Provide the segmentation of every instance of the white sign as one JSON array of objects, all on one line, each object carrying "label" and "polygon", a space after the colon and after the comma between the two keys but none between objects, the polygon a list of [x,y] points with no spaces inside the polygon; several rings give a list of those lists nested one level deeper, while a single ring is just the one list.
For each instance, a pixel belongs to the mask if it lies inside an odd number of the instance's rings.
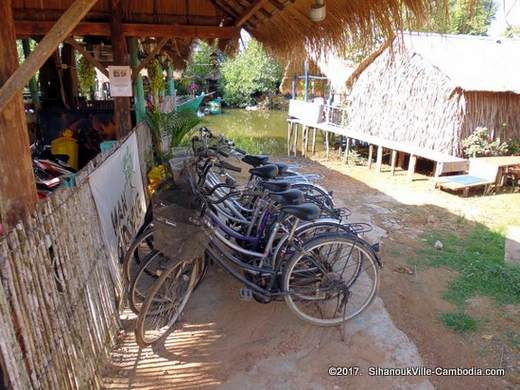
[{"label": "white sign", "polygon": [[131,77],[132,72],[130,66],[108,66],[109,77],[111,94],[112,97],[129,97],[133,96],[132,82]]},{"label": "white sign", "polygon": [[146,203],[140,167],[136,134],[134,132],[125,142],[94,171],[89,176],[89,182],[101,224],[104,240],[110,254],[114,275],[117,275],[117,262],[124,256],[125,252],[143,221],[146,209]]}]

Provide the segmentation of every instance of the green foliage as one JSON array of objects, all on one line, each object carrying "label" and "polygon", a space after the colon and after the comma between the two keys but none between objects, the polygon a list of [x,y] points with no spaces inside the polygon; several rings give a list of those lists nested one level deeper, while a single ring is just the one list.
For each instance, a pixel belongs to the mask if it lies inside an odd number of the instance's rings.
[{"label": "green foliage", "polygon": [[154,59],[150,61],[147,67],[148,74],[150,86],[150,91],[154,99],[154,104],[157,106],[159,103],[159,96],[165,89],[165,82],[164,78],[161,64],[158,59]]},{"label": "green foliage", "polygon": [[454,313],[443,313],[441,316],[443,323],[449,328],[459,333],[469,332],[477,330],[477,321],[470,316],[462,312],[456,312]]},{"label": "green foliage", "polygon": [[520,36],[520,26],[508,26],[507,28],[502,35],[507,38],[519,38]]},{"label": "green foliage", "polygon": [[[147,112],[147,123],[151,129],[156,159],[156,163],[164,163],[169,158],[172,148],[181,145],[183,140],[197,124],[201,121],[194,112],[190,110],[185,110],[177,112],[173,111],[169,113],[162,113],[157,110]],[[162,144],[164,134],[169,138],[168,152],[164,155]]]},{"label": "green foliage", "polygon": [[[451,232],[434,232],[427,236],[427,246],[418,251],[416,261],[419,265],[440,266],[448,267],[459,271],[459,276],[451,282],[444,296],[448,300],[459,305],[464,305],[467,299],[478,295],[492,297],[498,304],[520,304],[520,266],[504,263],[504,254],[505,236],[500,232],[490,230],[482,225],[477,225],[469,234],[463,237]],[[443,250],[434,249],[434,243],[438,240],[443,243]]]},{"label": "green foliage", "polygon": [[270,56],[266,52],[261,44],[255,40],[251,40],[245,50],[233,59],[229,59],[222,64],[221,73],[221,84],[224,99],[229,105],[242,107],[252,103],[255,96],[264,94],[275,93],[281,81],[282,74],[282,70],[279,64]]},{"label": "green foliage", "polygon": [[196,84],[196,90],[190,91],[195,93],[204,89],[207,85],[207,79],[215,70],[215,65],[212,56],[214,52],[213,48],[204,41],[199,41],[193,50],[186,68],[183,73],[182,83],[185,89],[189,91],[192,84]]},{"label": "green foliage", "polygon": [[462,142],[465,155],[469,157],[494,156],[506,155],[509,151],[509,144],[506,142],[501,142],[500,139],[492,140],[491,139],[489,131],[486,127],[477,127],[473,133],[465,139]]},{"label": "green foliage", "polygon": [[94,66],[83,56],[81,56],[78,61],[77,66],[77,71],[80,87],[81,92],[83,96],[87,97],[91,96],[92,92],[95,88],[96,82],[96,72]]},{"label": "green foliage", "polygon": [[497,8],[493,0],[450,0],[448,8],[444,7],[444,0],[435,0],[432,4],[432,16],[428,23],[418,30],[430,32],[457,34],[482,35],[487,35],[487,31],[496,13]]}]

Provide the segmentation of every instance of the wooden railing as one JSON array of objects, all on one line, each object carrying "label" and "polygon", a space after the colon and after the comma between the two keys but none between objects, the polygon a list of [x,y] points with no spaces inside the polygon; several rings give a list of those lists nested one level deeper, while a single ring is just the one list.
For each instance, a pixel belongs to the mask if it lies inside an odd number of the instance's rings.
[{"label": "wooden railing", "polygon": [[348,121],[347,108],[342,106],[326,105],[324,110],[325,120],[326,123],[340,127],[347,127]]}]

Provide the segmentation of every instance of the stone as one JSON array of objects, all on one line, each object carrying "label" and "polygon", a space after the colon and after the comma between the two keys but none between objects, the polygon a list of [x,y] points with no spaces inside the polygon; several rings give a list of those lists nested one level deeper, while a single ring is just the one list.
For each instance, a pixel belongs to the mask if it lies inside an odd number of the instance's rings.
[{"label": "stone", "polygon": [[507,232],[506,236],[505,249],[505,255],[504,260],[509,263],[516,264],[520,264],[520,226],[509,226]]},{"label": "stone", "polygon": [[442,250],[443,248],[443,243],[441,241],[437,240],[434,245],[434,248],[438,250]]}]

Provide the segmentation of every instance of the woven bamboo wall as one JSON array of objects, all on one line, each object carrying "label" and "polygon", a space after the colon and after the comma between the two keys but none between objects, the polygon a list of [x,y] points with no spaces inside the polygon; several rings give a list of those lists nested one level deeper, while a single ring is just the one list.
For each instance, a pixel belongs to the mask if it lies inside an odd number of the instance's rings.
[{"label": "woven bamboo wall", "polygon": [[[108,254],[105,248],[94,201],[87,181],[83,180],[76,188],[60,190],[38,205],[38,211],[31,220],[0,238],[0,356],[8,386],[14,389],[77,389],[100,388],[101,384],[99,373],[108,355],[115,334],[119,327],[118,305],[121,295],[118,282],[112,279],[107,260]],[[138,143],[140,147],[140,158],[143,164],[150,145],[148,128],[142,127],[138,129]],[[94,169],[108,154],[97,158],[87,169]]]}]

